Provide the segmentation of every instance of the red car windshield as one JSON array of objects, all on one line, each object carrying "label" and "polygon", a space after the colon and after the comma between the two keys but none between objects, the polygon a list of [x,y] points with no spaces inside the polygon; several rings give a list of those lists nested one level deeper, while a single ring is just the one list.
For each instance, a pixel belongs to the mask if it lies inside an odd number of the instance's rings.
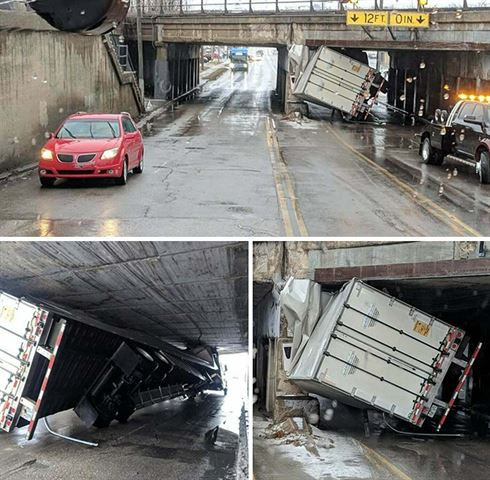
[{"label": "red car windshield", "polygon": [[55,138],[87,139],[107,139],[116,138],[120,136],[119,120],[103,120],[85,119],[83,120],[67,120],[63,125]]}]

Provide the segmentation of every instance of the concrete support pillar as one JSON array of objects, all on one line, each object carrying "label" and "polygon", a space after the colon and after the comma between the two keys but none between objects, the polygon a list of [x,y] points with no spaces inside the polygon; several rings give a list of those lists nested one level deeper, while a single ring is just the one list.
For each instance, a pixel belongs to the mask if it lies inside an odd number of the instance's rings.
[{"label": "concrete support pillar", "polygon": [[172,76],[171,61],[169,58],[169,50],[167,45],[161,45],[156,48],[156,55],[154,75],[154,86],[155,84],[154,98],[164,100],[171,98],[173,92],[172,91],[173,80]]},{"label": "concrete support pillar", "polygon": [[[143,44],[143,75],[145,90],[145,96],[152,98],[155,98],[155,73],[158,51],[152,42],[144,41]],[[138,69],[138,54],[137,43],[133,40],[128,41],[129,54],[131,62],[136,70]]]},{"label": "concrete support pillar", "polygon": [[285,111],[287,95],[287,50],[284,46],[283,47],[278,48],[278,52],[277,79],[276,82],[276,93],[278,97],[282,110]]},{"label": "concrete support pillar", "polygon": [[[157,46],[157,51],[154,74],[155,92],[155,98],[170,100],[181,96],[188,92],[197,86],[199,82],[199,47],[191,44],[161,44]],[[195,95],[190,93],[188,97],[182,98],[185,100]]]},{"label": "concrete support pillar", "polygon": [[304,114],[307,112],[307,107],[304,101],[301,100],[294,96],[293,92],[294,86],[294,81],[296,81],[296,72],[291,72],[287,47],[280,47],[278,50],[278,57],[277,80],[276,92],[280,101],[280,103],[283,112],[287,114],[298,111]]},{"label": "concrete support pillar", "polygon": [[397,51],[391,53],[389,83],[388,102],[392,105],[418,115],[421,106],[423,106],[423,117],[431,116],[437,108],[449,111],[457,101],[459,93],[474,94],[486,94],[490,89],[490,52],[439,52],[419,51],[413,52]]}]

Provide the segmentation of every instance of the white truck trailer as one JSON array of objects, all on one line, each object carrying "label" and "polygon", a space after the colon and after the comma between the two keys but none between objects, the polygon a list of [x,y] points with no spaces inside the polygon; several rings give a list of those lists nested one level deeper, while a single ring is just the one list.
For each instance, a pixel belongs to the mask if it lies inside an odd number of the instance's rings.
[{"label": "white truck trailer", "polygon": [[[459,354],[464,344],[465,332],[364,283],[357,279],[353,279],[331,297],[326,306],[321,308],[313,329],[309,318],[310,326],[299,333],[303,338],[294,352],[288,377],[305,391],[361,408],[375,408],[420,427],[427,417],[432,417],[438,412],[440,429],[466,380],[481,347],[479,343],[469,359],[463,360]],[[296,324],[296,333],[298,319],[307,317],[306,312],[318,309],[319,295],[305,294],[304,282],[295,287],[295,280],[290,278],[281,294],[281,303],[288,322]],[[450,365],[454,362],[463,369],[451,398],[444,400],[439,397]]]},{"label": "white truck trailer", "polygon": [[[335,108],[353,117],[362,116],[366,118],[376,97],[382,85],[374,85],[377,78],[376,71],[365,64],[351,58],[327,47],[320,47],[315,53],[298,79],[293,90],[294,95],[303,100],[329,107]],[[369,102],[366,101],[372,97],[373,87],[376,92],[373,99]]]}]

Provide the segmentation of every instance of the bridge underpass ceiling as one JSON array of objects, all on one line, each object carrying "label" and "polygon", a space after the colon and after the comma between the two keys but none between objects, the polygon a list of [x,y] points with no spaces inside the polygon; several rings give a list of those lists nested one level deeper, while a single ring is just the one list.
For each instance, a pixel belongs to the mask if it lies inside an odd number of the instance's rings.
[{"label": "bridge underpass ceiling", "polygon": [[108,325],[178,343],[192,343],[200,341],[230,352],[245,351],[247,347],[248,299],[248,244],[241,242],[66,242],[1,242],[0,247],[0,289],[17,296],[30,296],[87,314]]}]

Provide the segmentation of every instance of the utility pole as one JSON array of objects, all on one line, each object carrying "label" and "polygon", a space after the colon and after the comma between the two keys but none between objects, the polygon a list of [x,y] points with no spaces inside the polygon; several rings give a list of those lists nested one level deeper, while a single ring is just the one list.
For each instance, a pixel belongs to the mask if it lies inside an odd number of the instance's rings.
[{"label": "utility pole", "polygon": [[142,24],[142,8],[141,4],[142,0],[136,0],[137,18],[137,39],[138,61],[138,69],[139,85],[144,102],[144,72],[143,49]]}]

